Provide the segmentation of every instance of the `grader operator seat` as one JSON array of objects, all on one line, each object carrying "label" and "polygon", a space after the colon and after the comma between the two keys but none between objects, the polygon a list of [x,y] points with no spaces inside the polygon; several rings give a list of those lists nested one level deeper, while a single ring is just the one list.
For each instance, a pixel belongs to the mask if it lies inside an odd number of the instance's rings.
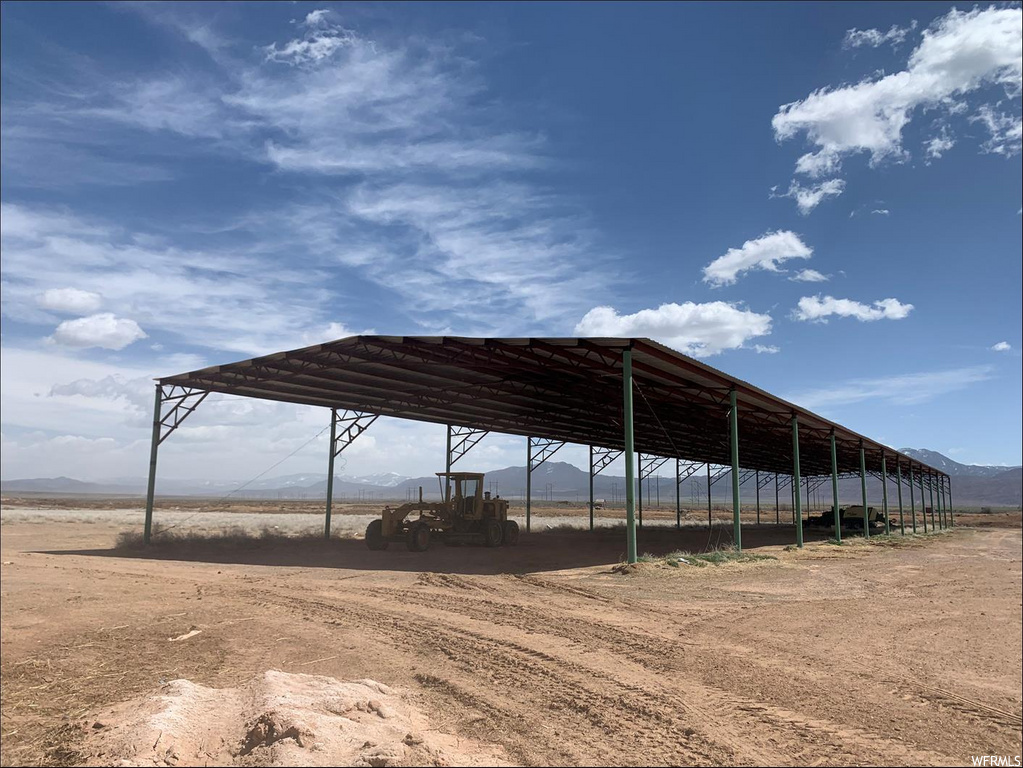
[{"label": "grader operator seat", "polygon": [[478,517],[481,509],[482,488],[484,475],[481,473],[453,472],[451,473],[436,473],[443,487],[446,480],[447,485],[444,496],[450,499],[455,515],[463,518],[472,519]]}]

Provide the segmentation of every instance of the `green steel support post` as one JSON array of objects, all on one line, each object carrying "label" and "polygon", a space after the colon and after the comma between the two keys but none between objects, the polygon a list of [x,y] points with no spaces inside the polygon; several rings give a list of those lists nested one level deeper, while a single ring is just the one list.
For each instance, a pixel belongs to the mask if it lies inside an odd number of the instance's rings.
[{"label": "green steel support post", "polygon": [[531,438],[527,436],[527,454],[526,477],[526,532],[530,532],[531,518],[531,479],[532,443]]},{"label": "green steel support post", "polygon": [[708,506],[708,527],[712,529],[712,498],[711,467],[708,461],[707,468],[707,484]]},{"label": "green steel support post", "polygon": [[775,473],[776,516],[776,525],[780,525],[780,501],[779,482],[778,475],[779,474]]},{"label": "green steel support post", "polygon": [[842,543],[842,529],[839,503],[838,480],[838,470],[837,453],[835,433],[833,428],[830,433],[830,448],[831,454],[832,476],[833,508],[835,535],[836,542]]},{"label": "green steel support post", "polygon": [[638,494],[638,526],[641,530],[643,526],[643,482],[642,459],[642,454],[637,451],[636,456],[639,471]]},{"label": "green steel support post", "polygon": [[[450,474],[451,470],[452,428],[450,424],[446,426],[447,433],[446,438],[446,458],[445,471]],[[450,501],[450,481],[445,477],[445,501]]]},{"label": "green steel support post", "polygon": [[[333,489],[335,460],[335,449],[336,435],[337,415],[335,409],[330,409],[330,415],[331,421],[330,430],[327,485],[326,492],[326,504],[324,534],[326,540],[330,540]],[[449,441],[450,439],[450,427],[449,429]]]},{"label": "green steel support post", "polygon": [[888,478],[886,468],[886,457],[882,450],[881,459],[881,467],[883,499],[883,513],[885,517],[885,534],[890,536],[889,510],[888,503]]},{"label": "green steel support post", "polygon": [[732,471],[733,521],[733,545],[739,552],[742,548],[741,535],[741,516],[740,493],[738,437],[738,411],[736,391],[733,387],[730,391],[730,440]]},{"label": "green steel support post", "polygon": [[594,531],[594,485],[593,462],[593,447],[591,444],[589,447],[589,527],[590,531]]},{"label": "green steel support post", "polygon": [[637,563],[636,531],[634,501],[634,451],[633,418],[633,391],[631,348],[623,351],[623,411],[624,433],[624,452],[626,476],[627,554],[628,563]]},{"label": "green steel support post", "polygon": [[928,531],[927,511],[924,490],[923,474],[921,473],[918,478],[919,482],[920,499],[922,511],[923,528],[925,535]]},{"label": "green steel support post", "polygon": [[794,506],[793,515],[796,533],[796,541],[799,548],[803,548],[803,537],[802,516],[800,504],[800,494],[798,490],[800,482],[799,434],[797,416],[793,413],[791,422],[792,426],[793,452],[793,479],[792,483],[794,491]]},{"label": "green steel support post", "polygon": [[933,474],[929,474],[927,482],[931,506],[931,528],[934,533],[937,529],[935,511],[935,503],[933,481]]},{"label": "green steel support post", "polygon": [[901,470],[901,462],[897,461],[896,465],[897,469],[897,479],[898,501],[900,520],[900,531],[901,535],[905,535],[904,515],[902,486],[903,482]]},{"label": "green steel support post", "polygon": [[910,500],[912,523],[912,530],[913,534],[917,534],[917,526],[915,512],[914,471],[913,473],[913,464],[911,462],[908,467],[909,471],[909,480]]},{"label": "green steel support post", "polygon": [[756,470],[755,474],[756,492],[756,507],[757,525],[759,526],[761,523],[760,492],[759,477],[759,470]]},{"label": "green steel support post", "polygon": [[866,473],[865,450],[861,443],[860,450],[860,471],[863,513],[864,538],[869,538],[869,516],[867,502],[866,477]]},{"label": "green steel support post", "polygon": [[676,458],[676,528],[680,530],[681,524],[681,507],[680,474],[680,460]]},{"label": "green steel support post", "polygon": [[951,476],[946,477],[948,488],[948,495],[949,513],[949,517],[950,527],[954,527],[954,510],[952,494],[951,483]]},{"label": "green steel support post", "polygon": [[162,392],[161,385],[156,384],[151,444],[151,450],[145,515],[143,540],[146,545],[151,544],[153,509],[154,503],[158,448],[160,440],[160,413],[162,402]]}]

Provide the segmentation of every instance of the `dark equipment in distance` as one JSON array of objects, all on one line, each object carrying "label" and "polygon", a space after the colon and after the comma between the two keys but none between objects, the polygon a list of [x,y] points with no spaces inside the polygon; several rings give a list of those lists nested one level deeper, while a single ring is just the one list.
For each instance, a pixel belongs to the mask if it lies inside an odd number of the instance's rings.
[{"label": "dark equipment in distance", "polygon": [[493,547],[503,544],[510,546],[518,542],[519,528],[516,522],[507,518],[508,502],[483,491],[484,474],[468,472],[436,473],[441,483],[441,502],[423,502],[421,487],[418,501],[384,509],[380,519],[371,521],[366,530],[366,545],[372,550],[385,550],[390,542],[404,539],[409,551],[426,551],[433,535],[441,535],[446,544],[469,543]]}]

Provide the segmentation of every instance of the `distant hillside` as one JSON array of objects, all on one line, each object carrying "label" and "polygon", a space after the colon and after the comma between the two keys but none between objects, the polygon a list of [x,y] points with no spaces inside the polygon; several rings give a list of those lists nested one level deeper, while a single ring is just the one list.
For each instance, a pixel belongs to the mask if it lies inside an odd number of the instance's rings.
[{"label": "distant hillside", "polygon": [[906,455],[918,460],[953,477],[993,477],[1014,469],[1020,469],[1020,467],[982,465],[968,465],[957,462],[935,451],[924,449],[903,448],[899,450]]},{"label": "distant hillside", "polygon": [[[951,475],[954,502],[959,506],[1020,506],[1023,502],[1023,468],[990,467],[960,464],[932,451],[905,448],[903,452]],[[313,474],[299,474],[263,479],[235,492],[236,484],[205,481],[160,480],[157,494],[218,497],[230,494],[236,498],[281,499],[323,499],[326,495],[326,477]],[[360,477],[335,477],[334,492],[337,501],[415,499],[421,485],[426,499],[437,499],[441,493],[436,476],[406,479],[390,473]],[[62,477],[2,481],[0,490],[9,493],[50,493],[72,495],[142,495],[145,491],[144,479],[119,478],[109,483],[90,483]],[[537,501],[586,501],[589,496],[588,472],[566,462],[548,461],[535,471],[532,478],[532,498]],[[486,472],[484,489],[507,498],[523,499],[526,486],[524,465]],[[649,477],[642,491],[649,505],[659,497],[662,506],[675,504],[674,464],[670,460],[662,468],[659,480]],[[679,493],[683,507],[703,507],[707,503],[706,474],[702,471],[682,484]],[[625,477],[602,474],[594,477],[594,495],[597,499],[620,502],[624,498]],[[857,478],[842,478],[838,487],[842,503],[858,502],[861,491]],[[712,497],[715,504],[726,504],[730,498],[730,475],[728,471],[713,484]],[[763,509],[772,509],[775,500],[774,483],[766,478],[760,496]],[[815,508],[830,501],[830,482],[823,483],[814,495]],[[875,504],[881,500],[881,484],[871,477],[868,481],[868,501]],[[741,487],[741,501],[749,504],[755,501],[758,492],[750,480]],[[791,493],[784,488],[779,495],[782,506],[790,504]],[[890,501],[895,504],[895,486],[890,487]],[[468,458],[463,469],[474,469]],[[905,502],[909,501],[906,487]]]}]

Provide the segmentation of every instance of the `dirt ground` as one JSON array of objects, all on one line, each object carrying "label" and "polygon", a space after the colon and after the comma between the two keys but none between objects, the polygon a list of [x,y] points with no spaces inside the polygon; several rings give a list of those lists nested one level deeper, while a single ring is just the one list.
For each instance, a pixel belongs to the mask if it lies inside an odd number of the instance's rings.
[{"label": "dirt ground", "polygon": [[[1023,607],[1019,512],[961,518],[955,531],[934,537],[834,547],[816,533],[803,551],[791,551],[792,527],[768,525],[743,530],[746,550],[773,558],[746,563],[671,567],[661,560],[616,570],[625,546],[619,531],[545,531],[544,514],[516,548],[433,547],[426,553],[368,551],[360,540],[255,540],[248,545],[178,544],[143,552],[113,548],[121,522],[5,518],[0,539],[2,686],[2,764],[73,764],[96,759],[91,731],[96,714],[181,679],[212,688],[236,688],[271,670],[349,680],[372,679],[403,693],[440,739],[494,745],[509,762],[527,765],[568,764],[970,764],[971,754],[1019,755],[1023,738]],[[642,552],[698,551],[720,543],[722,534],[695,527],[645,527],[639,539]]]}]

